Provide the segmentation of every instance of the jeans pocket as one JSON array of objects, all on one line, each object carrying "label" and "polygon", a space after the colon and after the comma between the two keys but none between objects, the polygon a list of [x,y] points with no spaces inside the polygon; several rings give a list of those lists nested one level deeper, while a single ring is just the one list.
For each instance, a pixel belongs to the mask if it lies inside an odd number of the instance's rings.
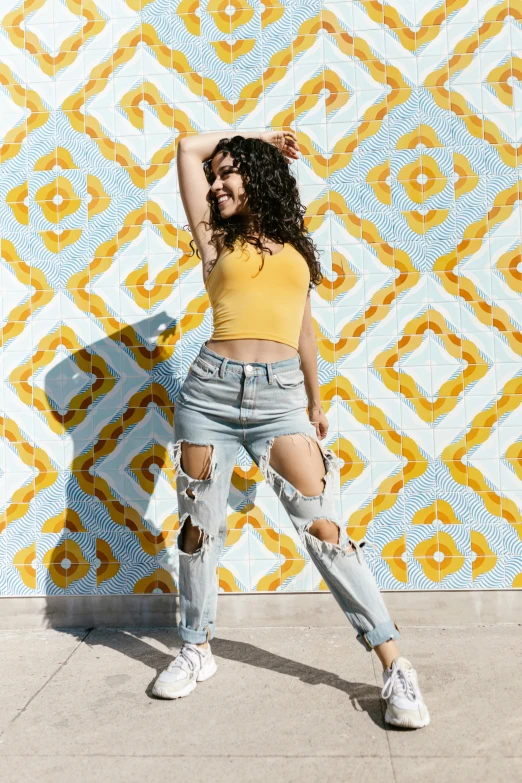
[{"label": "jeans pocket", "polygon": [[218,367],[208,363],[199,357],[197,357],[189,368],[188,373],[200,380],[209,380],[215,377],[218,372]]},{"label": "jeans pocket", "polygon": [[301,369],[293,369],[286,372],[279,371],[274,374],[274,378],[279,386],[284,389],[297,389],[301,386],[304,386],[304,375]]}]

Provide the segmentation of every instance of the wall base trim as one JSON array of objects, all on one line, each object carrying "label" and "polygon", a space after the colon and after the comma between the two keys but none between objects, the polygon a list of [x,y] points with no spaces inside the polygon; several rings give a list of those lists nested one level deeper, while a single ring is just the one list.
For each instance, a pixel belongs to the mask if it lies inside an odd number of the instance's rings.
[{"label": "wall base trim", "polygon": [[[142,627],[170,627],[178,625],[178,604],[176,595],[150,595],[107,596],[103,595],[31,597],[0,597],[0,629],[86,628],[105,627],[119,628]],[[382,591],[392,618],[399,625],[413,626],[498,624],[522,622],[522,590],[505,589],[477,591]],[[261,593],[257,594],[225,594],[218,597],[218,627],[271,627],[342,626],[345,622],[339,607],[328,593]]]}]

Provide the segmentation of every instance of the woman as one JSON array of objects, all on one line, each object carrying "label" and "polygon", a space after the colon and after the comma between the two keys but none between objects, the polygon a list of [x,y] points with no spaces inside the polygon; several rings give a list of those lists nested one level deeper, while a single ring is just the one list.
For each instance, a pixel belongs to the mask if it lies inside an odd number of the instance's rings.
[{"label": "woman", "polygon": [[187,137],[180,140],[177,159],[181,196],[203,268],[203,277],[214,315],[214,332],[190,367],[176,405],[174,455],[180,518],[179,549],[180,634],[184,643],[179,655],[157,679],[153,691],[156,696],[173,699],[188,695],[201,682],[217,671],[209,643],[214,634],[217,602],[216,567],[226,535],[228,490],[239,446],[243,445],[280,498],[306,549],[366,649],[374,649],[383,665],[383,698],[387,700],[386,721],[398,726],[421,727],[429,724],[429,715],[419,689],[415,669],[397,650],[398,629],[390,619],[374,578],[364,561],[361,545],[347,538],[336,512],[333,492],[337,463],[334,453],[321,445],[328,432],[328,422],[321,405],[317,371],[317,351],[310,306],[310,288],[322,281],[316,249],[304,226],[304,210],[288,163],[299,156],[296,135],[285,132],[262,132],[222,139],[220,132]]}]

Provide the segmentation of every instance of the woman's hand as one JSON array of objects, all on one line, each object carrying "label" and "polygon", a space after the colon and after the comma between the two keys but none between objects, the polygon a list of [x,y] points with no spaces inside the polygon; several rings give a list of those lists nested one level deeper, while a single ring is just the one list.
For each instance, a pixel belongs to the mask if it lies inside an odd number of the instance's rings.
[{"label": "woman's hand", "polygon": [[267,131],[260,134],[259,138],[264,141],[272,144],[278,148],[287,159],[294,160],[298,159],[299,155],[299,148],[296,135],[293,131]]},{"label": "woman's hand", "polygon": [[328,420],[321,406],[317,407],[308,408],[308,415],[311,422],[315,427],[317,436],[321,440],[325,438],[328,432],[329,424]]}]

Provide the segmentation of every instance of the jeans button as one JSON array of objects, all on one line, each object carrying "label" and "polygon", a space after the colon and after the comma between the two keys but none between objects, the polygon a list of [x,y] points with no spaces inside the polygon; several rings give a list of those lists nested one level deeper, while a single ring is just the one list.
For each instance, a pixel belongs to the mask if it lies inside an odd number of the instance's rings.
[{"label": "jeans button", "polygon": [[253,370],[252,366],[249,364],[245,366],[245,374],[247,375],[251,375]]}]

